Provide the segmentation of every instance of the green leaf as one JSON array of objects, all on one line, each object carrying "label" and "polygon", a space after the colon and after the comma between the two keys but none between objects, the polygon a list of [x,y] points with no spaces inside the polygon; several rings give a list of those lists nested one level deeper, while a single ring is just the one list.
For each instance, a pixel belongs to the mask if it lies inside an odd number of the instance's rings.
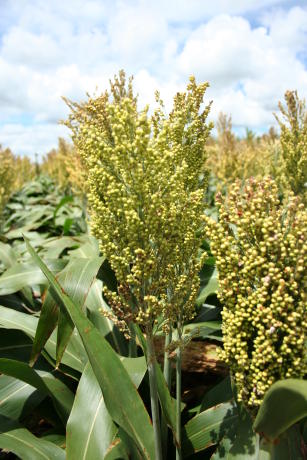
[{"label": "green leaf", "polygon": [[[58,280],[65,292],[80,309],[84,306],[89,290],[104,259],[97,257],[90,259],[75,259],[71,260],[62,272],[58,276]],[[57,340],[57,365],[59,364],[72,333],[74,325],[68,313],[65,309],[60,311]]]},{"label": "green leaf", "polygon": [[101,333],[110,343],[115,350],[121,355],[127,356],[128,350],[127,341],[122,333],[118,329],[110,319],[103,315],[100,309],[107,311],[111,310],[105,301],[102,296],[102,281],[97,279],[96,279],[92,285],[86,299],[85,304],[88,310],[88,314],[89,318]]},{"label": "green leaf", "polygon": [[10,245],[0,242],[0,260],[4,265],[7,269],[11,267],[17,263],[17,258],[15,253],[13,249]]},{"label": "green leaf", "polygon": [[40,315],[38,320],[38,324],[36,329],[30,360],[30,365],[34,364],[56,326],[58,321],[58,307],[51,294],[50,294],[48,290],[42,306]]},{"label": "green leaf", "polygon": [[[58,320],[57,347],[57,354],[56,365],[58,366],[62,358],[63,354],[70,339],[74,326],[68,314],[64,311],[58,312],[58,304],[51,294],[48,290],[42,309],[35,336],[31,358],[31,363],[34,363],[45,344],[55,327]],[[65,291],[80,308],[83,308],[85,302],[91,285],[103,260],[97,257],[93,259],[73,259],[67,265],[57,276],[57,278]]]},{"label": "green leaf", "polygon": [[89,363],[88,363],[84,370],[77,390],[75,399],[71,413],[67,425],[67,460],[76,460],[74,459],[87,460],[105,458],[105,455],[117,431],[116,425],[113,422],[106,407],[100,387]]},{"label": "green leaf", "polygon": [[258,460],[259,456],[259,436],[253,431],[252,424],[252,420],[246,409],[241,405],[238,414],[237,423],[229,427],[224,436],[216,451],[212,457],[212,460],[218,460],[222,459],[233,460]]},{"label": "green leaf", "polygon": [[120,438],[115,438],[111,445],[109,447],[104,458],[104,460],[129,460],[129,455],[123,442]]},{"label": "green leaf", "polygon": [[[27,262],[29,263],[18,263],[13,266],[3,273],[0,279],[0,296],[14,293],[19,291],[23,288],[27,286],[31,286],[37,284],[46,284],[45,278],[38,267],[35,264]],[[62,270],[66,264],[68,262],[62,259],[60,260],[50,260],[46,262],[49,268],[52,272],[56,273]]]},{"label": "green leaf", "polygon": [[230,378],[228,375],[227,377],[220,382],[208,391],[206,393],[201,403],[200,412],[210,408],[211,407],[224,402],[230,401],[233,397]]},{"label": "green leaf", "polygon": [[273,440],[277,438],[295,423],[307,416],[307,381],[296,379],[286,379],[274,383],[265,395],[262,403],[256,417],[254,424],[254,430],[269,439]]},{"label": "green leaf", "polygon": [[279,439],[274,442],[262,439],[260,443],[260,447],[259,456],[256,460],[306,460],[306,444],[300,433],[300,429],[298,425],[294,425],[281,435]]},{"label": "green leaf", "polygon": [[0,448],[13,453],[23,460],[65,460],[65,452],[59,447],[52,443],[36,437],[28,430],[20,426],[17,422],[13,421],[6,417],[0,415]]},{"label": "green leaf", "polygon": [[[38,322],[38,318],[34,316],[16,311],[9,308],[4,307],[0,305],[0,326],[1,328],[21,330],[33,339],[35,335]],[[83,371],[85,364],[84,350],[82,344],[78,343],[80,339],[77,336],[73,335],[66,349],[62,359],[62,363],[80,372]],[[55,360],[56,354],[56,333],[54,332],[50,337],[45,345],[45,349],[50,356]]]},{"label": "green leaf", "polygon": [[67,195],[69,196],[64,196],[60,201],[58,205],[56,207],[53,214],[53,219],[55,219],[59,210],[68,203],[70,203],[74,201],[74,200],[73,196],[71,196]]},{"label": "green leaf", "polygon": [[[117,429],[106,407],[100,387],[89,363],[88,363],[83,373],[79,384],[71,413],[67,425],[67,460],[71,459],[90,460],[94,458],[104,458],[107,451],[115,436]],[[139,358],[122,358],[122,362],[136,387],[138,387],[146,372],[146,364],[144,356]],[[84,421],[80,425],[80,419]],[[100,433],[104,433],[103,438]]]},{"label": "green leaf", "polygon": [[64,421],[68,419],[70,413],[74,398],[73,394],[64,383],[48,372],[42,371],[36,371],[25,363],[0,357],[0,372],[4,374],[23,381],[39,390],[42,394],[50,396],[53,400],[58,411]]},{"label": "green leaf", "polygon": [[206,300],[209,295],[217,293],[219,285],[218,280],[218,274],[216,269],[215,269],[210,277],[207,281],[205,285],[202,289],[195,303],[199,306],[203,304]]},{"label": "green leaf", "polygon": [[9,376],[1,375],[0,378],[0,414],[16,420],[32,412],[35,407],[40,403],[45,396],[36,391],[36,388],[24,382]]},{"label": "green leaf", "polygon": [[[171,397],[169,389],[167,385],[162,371],[160,365],[156,362],[156,369],[157,389],[162,411],[166,421],[168,425],[172,431],[173,437],[176,441],[176,409],[175,400]],[[145,338],[143,334],[138,325],[134,324],[133,327],[135,331],[137,337],[143,350],[145,356],[147,356],[147,346]]]},{"label": "green leaf", "polygon": [[188,456],[205,449],[208,447],[218,443],[225,435],[233,424],[237,421],[238,415],[236,407],[233,403],[229,402],[218,405],[198,414],[194,417],[184,426],[182,444],[183,455]]},{"label": "green leaf", "polygon": [[106,340],[101,335],[85,315],[71,300],[62,289],[60,285],[51,272],[35,252],[27,240],[26,241],[30,253],[49,281],[58,300],[69,313],[78,330],[89,358],[94,373],[101,388],[107,408],[114,421],[126,431],[134,440],[145,459],[154,459],[154,446],[153,429],[149,416],[139,395],[120,359]]},{"label": "green leaf", "polygon": [[30,338],[20,331],[7,329],[2,329],[0,335],[0,357],[5,358],[15,359],[21,361],[28,362],[29,360],[32,344],[32,342]]}]

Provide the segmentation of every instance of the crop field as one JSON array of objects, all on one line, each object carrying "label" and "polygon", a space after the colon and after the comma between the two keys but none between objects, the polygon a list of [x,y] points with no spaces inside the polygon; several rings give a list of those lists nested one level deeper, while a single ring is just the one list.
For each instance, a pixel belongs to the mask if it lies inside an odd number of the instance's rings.
[{"label": "crop field", "polygon": [[287,91],[276,115],[279,127],[260,136],[247,129],[244,138],[233,133],[231,116],[221,113],[216,124],[216,136],[208,119],[211,106],[203,103],[208,85],[190,78],[185,91],[175,94],[171,113],[167,113],[158,94],[156,108],[141,109],[131,82],[121,70],[105,93],[78,103],[65,99],[71,113],[63,123],[70,129],[72,142],[59,138],[58,147],[47,154],[39,164],[14,154],[8,147],[0,150],[0,459],[49,460],[181,459],[298,460],[307,459],[306,304],[307,272],[307,108],[297,91]]}]

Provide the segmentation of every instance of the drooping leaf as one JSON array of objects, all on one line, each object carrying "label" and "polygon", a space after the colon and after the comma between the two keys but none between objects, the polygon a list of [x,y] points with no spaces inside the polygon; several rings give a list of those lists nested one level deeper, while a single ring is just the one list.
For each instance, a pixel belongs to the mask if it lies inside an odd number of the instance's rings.
[{"label": "drooping leaf", "polygon": [[0,372],[4,374],[20,380],[36,388],[43,394],[51,397],[59,411],[59,413],[64,421],[67,420],[70,413],[74,398],[73,394],[63,382],[52,375],[51,373],[43,371],[36,371],[29,366],[28,364],[14,360],[4,358],[0,358]]},{"label": "drooping leaf", "polygon": [[114,421],[126,431],[133,439],[145,459],[154,459],[154,442],[152,425],[148,414],[141,399],[126,370],[122,364],[118,356],[107,342],[79,308],[75,305],[62,289],[60,285],[51,272],[35,252],[27,240],[26,240],[29,251],[33,258],[39,266],[47,278],[51,285],[56,298],[69,313],[80,334],[94,373],[101,388],[108,410]]},{"label": "drooping leaf", "polygon": [[206,282],[199,295],[196,301],[197,305],[202,305],[206,300],[209,295],[217,293],[218,287],[219,287],[217,270],[215,269],[211,275]]},{"label": "drooping leaf", "polygon": [[[31,358],[31,363],[34,363],[45,344],[58,322],[57,343],[57,354],[56,365],[58,366],[62,358],[63,354],[70,339],[74,326],[69,316],[65,311],[59,312],[57,303],[50,292],[48,291],[43,305],[34,340]],[[67,265],[58,275],[58,279],[66,293],[71,297],[81,309],[85,302],[91,285],[103,260],[97,257],[93,259],[73,259]]]},{"label": "drooping leaf", "polygon": [[[26,334],[33,339],[34,338],[38,322],[38,318],[29,314],[22,313],[0,305],[0,328],[13,329],[21,330]],[[80,372],[82,372],[86,363],[84,348],[79,342],[79,338],[73,334],[67,348],[66,349],[62,359],[62,363]],[[56,330],[48,340],[45,346],[46,351],[55,361],[56,355]]]},{"label": "drooping leaf", "polygon": [[286,379],[274,383],[265,395],[262,403],[256,417],[254,424],[254,430],[269,439],[273,440],[277,438],[295,423],[307,416],[307,381],[296,379]]},{"label": "drooping leaf", "polygon": [[237,420],[238,416],[236,406],[231,402],[220,404],[198,414],[188,421],[183,430],[182,449],[184,455],[188,456],[205,449],[208,447],[218,443],[227,433],[227,432]]},{"label": "drooping leaf", "polygon": [[200,408],[200,412],[201,412],[224,402],[230,401],[233,397],[233,393],[232,391],[230,377],[228,376],[208,391],[206,393],[201,403]]},{"label": "drooping leaf", "polygon": [[79,384],[71,413],[67,425],[67,460],[74,460],[77,458],[81,460],[101,459],[105,458],[106,453],[115,436],[117,429],[106,407],[100,387],[89,363],[88,363],[84,370]]},{"label": "drooping leaf", "polygon": [[40,403],[45,396],[37,391],[36,388],[20,380],[4,375],[0,375],[0,414],[16,420],[32,412],[35,407]]},{"label": "drooping leaf", "polygon": [[[22,288],[36,284],[46,284],[46,281],[43,275],[39,269],[35,264],[29,262],[27,263],[19,263],[14,265],[6,271],[0,276],[0,296],[14,293],[20,291]],[[67,262],[61,258],[56,260],[49,260],[47,263],[48,266],[53,273],[57,273],[63,269]]]},{"label": "drooping leaf", "polygon": [[23,460],[65,460],[65,452],[61,448],[54,444],[45,440],[36,437],[31,432],[24,428],[15,421],[13,421],[4,416],[0,415],[0,448],[12,452]]}]

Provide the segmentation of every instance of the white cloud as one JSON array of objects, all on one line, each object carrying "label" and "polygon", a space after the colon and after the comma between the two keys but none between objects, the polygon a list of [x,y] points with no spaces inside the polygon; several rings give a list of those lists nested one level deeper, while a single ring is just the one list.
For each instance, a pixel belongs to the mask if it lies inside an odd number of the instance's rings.
[{"label": "white cloud", "polygon": [[47,124],[35,124],[32,126],[27,126],[20,124],[8,124],[0,125],[0,137],[2,146],[9,146],[14,153],[23,155],[25,154],[34,160],[35,158],[35,153],[37,153],[40,157],[56,146],[58,137],[63,137],[69,140],[69,134],[68,130],[65,126],[57,124]]},{"label": "white cloud", "polygon": [[0,5],[0,19],[0,101],[1,105],[0,118],[0,143],[11,146],[17,152],[29,153],[46,151],[57,144],[57,138],[64,128],[56,125],[57,119],[67,116],[67,109],[61,98],[62,94],[76,101],[84,98],[87,91],[92,93],[97,85],[102,90],[107,86],[109,78],[121,68],[135,75],[135,88],[139,95],[140,105],[154,102],[154,90],[159,89],[168,109],[176,91],[183,89],[190,74],[194,73],[198,81],[209,80],[211,86],[206,97],[214,100],[211,116],[214,120],[220,110],[232,114],[234,126],[247,125],[257,130],[273,123],[272,112],[286,89],[298,89],[300,95],[307,97],[307,74],[305,56],[307,40],[307,10],[302,0],[294,3],[289,0],[219,0],[210,3],[199,0],[176,0],[152,2],[148,0],[92,0],[85,3],[81,0],[27,1],[8,0]]}]

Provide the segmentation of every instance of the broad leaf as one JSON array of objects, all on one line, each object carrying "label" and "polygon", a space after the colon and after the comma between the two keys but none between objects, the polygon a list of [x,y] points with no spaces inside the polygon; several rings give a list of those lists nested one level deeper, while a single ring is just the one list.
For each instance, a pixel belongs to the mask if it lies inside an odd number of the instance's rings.
[{"label": "broad leaf", "polygon": [[45,396],[37,391],[36,388],[24,382],[5,375],[0,375],[0,414],[16,420],[32,412],[35,407],[40,403]]},{"label": "broad leaf", "polygon": [[67,460],[74,460],[78,458],[79,460],[103,459],[107,451],[115,436],[117,429],[110,416],[105,404],[100,387],[89,363],[88,363],[84,370],[77,390],[75,399],[71,413],[67,425]]},{"label": "broad leaf", "polygon": [[[9,294],[17,292],[21,290],[22,288],[36,284],[46,284],[45,278],[38,267],[34,264],[29,262],[24,264],[19,263],[14,265],[5,272],[4,272],[0,278],[0,296]],[[46,263],[52,272],[56,273],[62,270],[68,261],[61,259],[59,260],[50,260]]]},{"label": "broad leaf", "polygon": [[296,379],[286,379],[274,383],[265,395],[254,423],[254,430],[265,437],[273,440],[277,438],[295,423],[307,416],[307,381]]},{"label": "broad leaf", "polygon": [[[38,318],[34,316],[16,311],[9,308],[4,307],[0,305],[0,328],[13,329],[21,330],[33,339],[35,335],[38,322]],[[80,344],[77,336],[73,335],[66,349],[62,359],[62,363],[80,372],[83,371],[85,364],[84,350],[82,344]],[[45,349],[50,356],[55,360],[56,354],[56,333],[54,332],[45,345]]]},{"label": "broad leaf", "polygon": [[23,460],[65,460],[65,452],[61,448],[50,442],[36,437],[28,430],[20,426],[17,422],[13,421],[6,417],[0,415],[0,448],[13,453]]},{"label": "broad leaf", "polygon": [[[42,309],[34,341],[31,359],[32,364],[34,362],[41,351],[56,325],[59,319],[57,338],[57,357],[56,364],[59,365],[72,333],[74,327],[69,316],[63,310],[58,320],[58,306],[56,301],[48,290]],[[93,281],[102,262],[101,258],[97,257],[93,259],[74,259],[68,263],[66,267],[58,275],[58,279],[65,291],[80,308],[82,308],[86,300],[88,292]]]},{"label": "broad leaf", "polygon": [[234,403],[223,403],[198,414],[189,421],[184,427],[182,445],[183,454],[187,456],[205,449],[208,447],[218,443],[222,439],[237,420],[238,416],[237,410]]},{"label": "broad leaf", "polygon": [[64,383],[48,372],[42,371],[36,371],[25,363],[13,360],[2,358],[0,358],[0,372],[6,375],[13,377],[31,385],[40,391],[42,394],[50,396],[53,400],[63,420],[66,421],[70,413],[74,398],[73,394]]},{"label": "broad leaf", "polygon": [[101,388],[109,412],[115,422],[120,426],[133,438],[144,458],[150,459],[154,459],[154,442],[152,425],[144,404],[139,395],[120,359],[109,344],[80,309],[76,306],[66,294],[56,279],[26,240],[29,251],[33,258],[44,273],[53,288],[54,295],[57,299],[67,311],[78,330],[89,358],[94,373]]}]

